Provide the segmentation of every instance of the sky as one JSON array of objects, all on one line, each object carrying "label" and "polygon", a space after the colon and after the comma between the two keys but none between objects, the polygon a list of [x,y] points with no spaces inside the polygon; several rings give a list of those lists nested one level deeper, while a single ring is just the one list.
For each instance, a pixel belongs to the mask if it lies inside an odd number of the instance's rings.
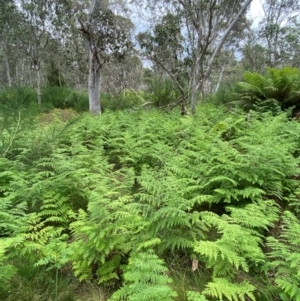
[{"label": "sky", "polygon": [[249,15],[253,20],[253,26],[257,25],[260,20],[264,14],[262,6],[262,1],[264,0],[252,0],[252,2],[250,8]]}]

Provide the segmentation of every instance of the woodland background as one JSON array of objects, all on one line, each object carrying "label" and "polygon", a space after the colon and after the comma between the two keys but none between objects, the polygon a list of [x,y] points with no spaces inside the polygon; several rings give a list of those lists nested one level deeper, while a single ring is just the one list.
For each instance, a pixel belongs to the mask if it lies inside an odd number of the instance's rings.
[{"label": "woodland background", "polygon": [[300,300],[300,237],[299,204],[300,192],[299,171],[300,127],[298,119],[300,110],[299,22],[300,2],[293,0],[266,0],[262,2],[263,14],[254,26],[249,14],[250,1],[227,0],[111,1],[0,0],[0,173],[0,300],[57,301],[197,301]]}]

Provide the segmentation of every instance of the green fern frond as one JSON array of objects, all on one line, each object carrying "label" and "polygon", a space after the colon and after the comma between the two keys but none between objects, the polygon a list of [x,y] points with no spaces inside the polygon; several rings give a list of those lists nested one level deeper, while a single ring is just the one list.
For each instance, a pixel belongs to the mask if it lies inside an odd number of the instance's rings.
[{"label": "green fern frond", "polygon": [[124,273],[124,286],[119,290],[115,292],[109,300],[112,301],[122,300],[135,301],[141,301],[145,300],[150,301],[155,301],[159,300],[164,301],[169,301],[173,300],[173,297],[176,297],[176,293],[171,289],[169,285],[173,280],[166,275],[167,269],[164,265],[163,261],[156,256],[155,253],[150,250],[148,252],[142,253],[132,253],[128,265]]},{"label": "green fern frond", "polygon": [[272,260],[267,265],[268,269],[275,275],[275,283],[277,284],[279,292],[285,295],[290,299],[300,301],[300,290],[299,286],[300,280],[299,266],[300,262],[300,240],[299,236],[300,230],[300,224],[298,219],[295,215],[288,211],[285,211],[283,216],[282,227],[282,232],[278,238],[270,237],[268,239],[267,245],[271,250],[267,256]]},{"label": "green fern frond", "polygon": [[205,296],[197,292],[191,291],[187,291],[187,301],[208,301],[205,297]]},{"label": "green fern frond", "polygon": [[[203,256],[207,257],[208,263],[208,267],[215,267],[215,273],[217,276],[219,272],[218,270],[222,271],[228,264],[235,266],[236,269],[242,268],[244,271],[248,271],[248,266],[247,266],[245,258],[238,256],[234,250],[229,249],[228,245],[221,245],[221,243],[218,243],[206,241],[204,242],[200,242],[195,245],[194,250],[197,254],[198,253]],[[215,263],[219,261],[222,268],[217,268]]]},{"label": "green fern frond", "polygon": [[235,207],[231,206],[227,206],[226,208],[230,213],[231,218],[232,218],[238,222],[242,225],[248,228],[257,228],[255,229],[263,228],[267,230],[269,226],[272,227],[279,217],[279,209],[277,205],[274,201],[270,200],[260,201],[262,200],[251,203],[253,204],[248,204],[242,208]]},{"label": "green fern frond", "polygon": [[253,293],[255,289],[255,287],[245,280],[241,283],[232,283],[227,280],[223,278],[213,278],[213,282],[209,282],[203,292],[203,294],[223,300],[223,296],[230,301],[245,301],[250,299],[254,301],[256,300]]}]

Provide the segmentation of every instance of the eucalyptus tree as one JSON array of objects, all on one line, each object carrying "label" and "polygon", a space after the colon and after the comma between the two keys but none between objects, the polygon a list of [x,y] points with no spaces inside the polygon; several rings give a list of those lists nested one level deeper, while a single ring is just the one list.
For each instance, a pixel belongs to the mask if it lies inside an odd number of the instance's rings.
[{"label": "eucalyptus tree", "polygon": [[1,36],[2,51],[5,62],[6,71],[7,81],[8,86],[11,86],[12,80],[11,82],[11,77],[9,60],[7,44],[7,31],[9,31],[10,27],[9,21],[11,16],[11,12],[14,8],[12,7],[14,6],[13,1],[5,1],[1,0],[0,3],[0,29],[2,33]]},{"label": "eucalyptus tree", "polygon": [[126,90],[138,90],[141,88],[143,76],[143,66],[142,62],[136,53],[133,51],[128,53],[124,59],[120,61],[118,60],[114,60],[105,65],[103,68],[101,84],[102,86],[102,90],[108,93],[113,95],[117,95]]},{"label": "eucalyptus tree", "polygon": [[167,77],[171,78],[181,96],[179,100],[174,104],[169,104],[173,106],[180,103],[181,105],[182,114],[185,114],[186,110],[185,105],[186,96],[185,81],[185,75],[187,75],[185,71],[187,67],[186,54],[184,54],[184,39],[181,33],[181,17],[180,13],[174,13],[168,12],[162,16],[160,21],[155,25],[152,31],[141,32],[136,36],[144,55],[152,62],[152,67],[156,76]]},{"label": "eucalyptus tree", "polygon": [[0,40],[0,49],[5,67],[5,72],[6,80],[2,80],[9,86],[11,86],[13,82],[12,67],[16,65],[17,57],[15,54],[16,50],[16,45],[20,36],[20,25],[22,21],[21,17],[13,0],[0,0],[0,33],[1,31]]},{"label": "eucalyptus tree", "polygon": [[241,52],[243,56],[241,61],[246,71],[264,73],[267,67],[280,68],[285,66],[296,67],[300,68],[300,49],[299,45],[300,41],[300,22],[299,18],[300,8],[299,0],[266,0],[262,2],[263,11],[260,22],[251,28],[241,48]]},{"label": "eucalyptus tree", "polygon": [[267,54],[267,65],[271,67],[281,67],[287,64],[289,65],[293,60],[298,58],[299,48],[297,53],[294,51],[298,49],[297,45],[299,41],[298,37],[300,33],[299,30],[299,22],[300,4],[298,0],[264,0],[263,5],[264,15],[259,25],[259,30],[258,34],[262,45],[266,48]]},{"label": "eucalyptus tree", "polygon": [[196,108],[197,94],[200,89],[203,97],[206,94],[209,77],[212,71],[213,65],[230,34],[241,17],[246,11],[252,0],[247,0],[243,1],[239,0],[211,0],[207,1],[197,0],[178,0],[179,3],[184,13],[188,35],[191,47],[191,52],[193,60],[191,87],[191,104],[192,112],[195,113]]},{"label": "eucalyptus tree", "polygon": [[48,53],[49,39],[54,38],[59,39],[60,32],[57,28],[61,28],[63,24],[62,20],[63,12],[65,8],[64,1],[42,0],[44,1],[36,0],[20,0],[20,10],[26,21],[26,25],[24,28],[24,33],[26,36],[28,45],[23,45],[27,53],[30,60],[30,68],[35,77],[34,82],[37,92],[38,103],[41,104],[41,69],[43,60],[48,56],[52,54]]},{"label": "eucalyptus tree", "polygon": [[241,46],[241,51],[242,55],[241,64],[244,70],[251,72],[257,72],[262,74],[265,72],[267,64],[267,50],[260,42],[257,36],[255,35],[251,35],[246,39],[244,44],[242,48]]},{"label": "eucalyptus tree", "polygon": [[126,18],[114,14],[107,1],[91,0],[89,5],[85,13],[84,6],[82,6],[81,13],[78,15],[79,29],[82,33],[88,55],[89,73],[88,83],[89,99],[89,107],[91,112],[97,114],[101,114],[100,91],[100,83],[101,73],[103,66],[113,59],[123,59],[130,46],[130,42],[128,36],[128,24]]},{"label": "eucalyptus tree", "polygon": [[[159,0],[148,0],[149,5],[161,5],[163,11],[168,10],[168,6],[170,6],[181,15],[181,32],[185,38],[184,47],[184,53],[190,58],[192,62],[190,66],[187,70],[190,75],[191,97],[191,104],[192,112],[195,113],[198,90],[204,96],[207,92],[207,87],[210,76],[213,70],[214,63],[218,57],[224,45],[240,21],[246,21],[242,17],[244,16],[252,0],[169,0],[165,1]],[[177,39],[173,35],[172,38]]]}]

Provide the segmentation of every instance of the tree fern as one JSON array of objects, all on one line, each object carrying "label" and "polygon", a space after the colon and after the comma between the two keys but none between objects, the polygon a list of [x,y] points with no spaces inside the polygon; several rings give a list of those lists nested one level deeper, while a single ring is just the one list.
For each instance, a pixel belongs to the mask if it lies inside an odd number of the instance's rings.
[{"label": "tree fern", "polygon": [[272,110],[272,100],[276,102],[284,109],[294,106],[299,106],[300,96],[299,90],[300,84],[300,75],[299,70],[295,68],[286,67],[282,69],[268,68],[265,76],[255,73],[246,72],[244,75],[244,81],[239,83],[238,84],[238,95],[244,104],[247,104],[248,108],[253,106],[255,104],[259,103],[263,106],[267,103],[271,104],[271,106],[266,109]]}]

